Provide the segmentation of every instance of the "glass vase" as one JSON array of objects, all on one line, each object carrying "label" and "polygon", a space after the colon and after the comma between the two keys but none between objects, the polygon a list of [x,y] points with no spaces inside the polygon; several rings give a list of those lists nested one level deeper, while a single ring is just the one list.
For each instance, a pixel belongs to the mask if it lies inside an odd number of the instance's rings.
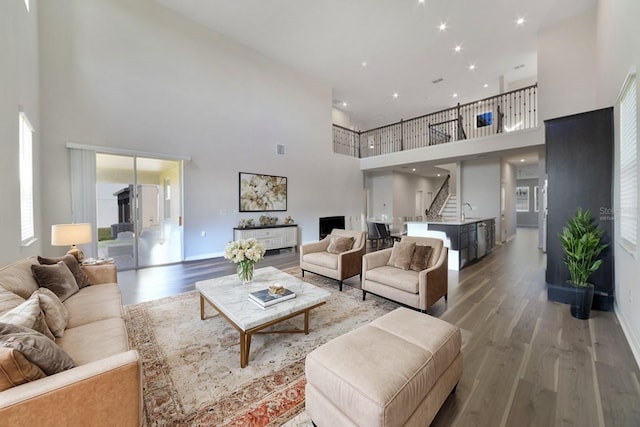
[{"label": "glass vase", "polygon": [[247,284],[253,282],[254,270],[254,263],[247,261],[240,261],[237,265],[237,271],[238,277],[243,284]]}]

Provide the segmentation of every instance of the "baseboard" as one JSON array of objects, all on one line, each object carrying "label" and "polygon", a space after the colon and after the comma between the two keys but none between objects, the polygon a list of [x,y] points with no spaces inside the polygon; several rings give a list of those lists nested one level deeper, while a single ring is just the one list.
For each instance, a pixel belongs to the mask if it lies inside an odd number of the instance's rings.
[{"label": "baseboard", "polygon": [[614,312],[620,324],[624,334],[630,346],[632,352],[636,361],[636,363],[640,368],[640,343],[631,330],[628,326],[628,324],[626,320],[620,311],[617,302],[614,305]]}]

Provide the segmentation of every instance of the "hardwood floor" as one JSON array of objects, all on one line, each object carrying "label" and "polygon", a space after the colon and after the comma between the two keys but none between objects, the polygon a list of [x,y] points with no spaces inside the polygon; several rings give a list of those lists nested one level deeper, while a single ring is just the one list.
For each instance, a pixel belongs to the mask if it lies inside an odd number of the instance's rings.
[{"label": "hardwood floor", "polygon": [[[441,300],[429,309],[428,313],[458,326],[463,330],[464,373],[455,393],[449,397],[433,422],[432,426],[640,426],[640,372],[614,312],[592,311],[590,320],[578,320],[570,316],[569,306],[547,301],[544,277],[546,258],[537,248],[537,230],[519,228],[517,238],[497,248],[481,261],[459,272],[449,271],[449,303]],[[221,258],[118,273],[125,305],[193,290],[195,281],[235,273],[235,265]],[[298,253],[284,250],[281,254],[268,255],[258,266],[271,265],[281,269],[299,266]],[[357,276],[345,281],[346,285],[360,287]]]}]

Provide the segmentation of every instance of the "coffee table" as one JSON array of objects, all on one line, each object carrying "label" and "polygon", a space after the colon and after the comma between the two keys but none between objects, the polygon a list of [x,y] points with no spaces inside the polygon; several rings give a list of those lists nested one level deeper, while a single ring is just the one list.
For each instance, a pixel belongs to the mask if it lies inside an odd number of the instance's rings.
[{"label": "coffee table", "polygon": [[[254,270],[254,281],[247,285],[241,283],[236,274],[197,282],[195,285],[200,294],[200,311],[201,319],[205,320],[204,311],[204,305],[205,301],[215,308],[240,334],[240,366],[244,369],[248,364],[252,334],[289,333],[309,333],[309,312],[313,309],[322,305],[329,299],[330,293],[281,271],[273,267],[266,267]],[[276,282],[296,293],[296,297],[270,306],[263,309],[248,299],[249,293],[264,289]],[[266,328],[304,313],[304,329],[275,330],[262,331]]]}]

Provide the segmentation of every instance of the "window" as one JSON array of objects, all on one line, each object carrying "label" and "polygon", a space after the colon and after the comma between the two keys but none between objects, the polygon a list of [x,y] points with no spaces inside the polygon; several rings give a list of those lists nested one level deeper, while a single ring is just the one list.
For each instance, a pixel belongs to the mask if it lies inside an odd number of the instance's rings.
[{"label": "window", "polygon": [[20,185],[20,206],[21,228],[21,241],[23,245],[27,245],[35,239],[34,226],[33,185],[33,168],[32,141],[33,129],[24,113],[20,111],[19,116],[19,163]]},{"label": "window", "polygon": [[619,164],[620,172],[620,231],[623,246],[635,252],[637,242],[637,210],[638,206],[637,197],[637,178],[638,174],[637,161],[637,95],[636,76],[632,73],[625,83],[619,102],[620,142]]}]

